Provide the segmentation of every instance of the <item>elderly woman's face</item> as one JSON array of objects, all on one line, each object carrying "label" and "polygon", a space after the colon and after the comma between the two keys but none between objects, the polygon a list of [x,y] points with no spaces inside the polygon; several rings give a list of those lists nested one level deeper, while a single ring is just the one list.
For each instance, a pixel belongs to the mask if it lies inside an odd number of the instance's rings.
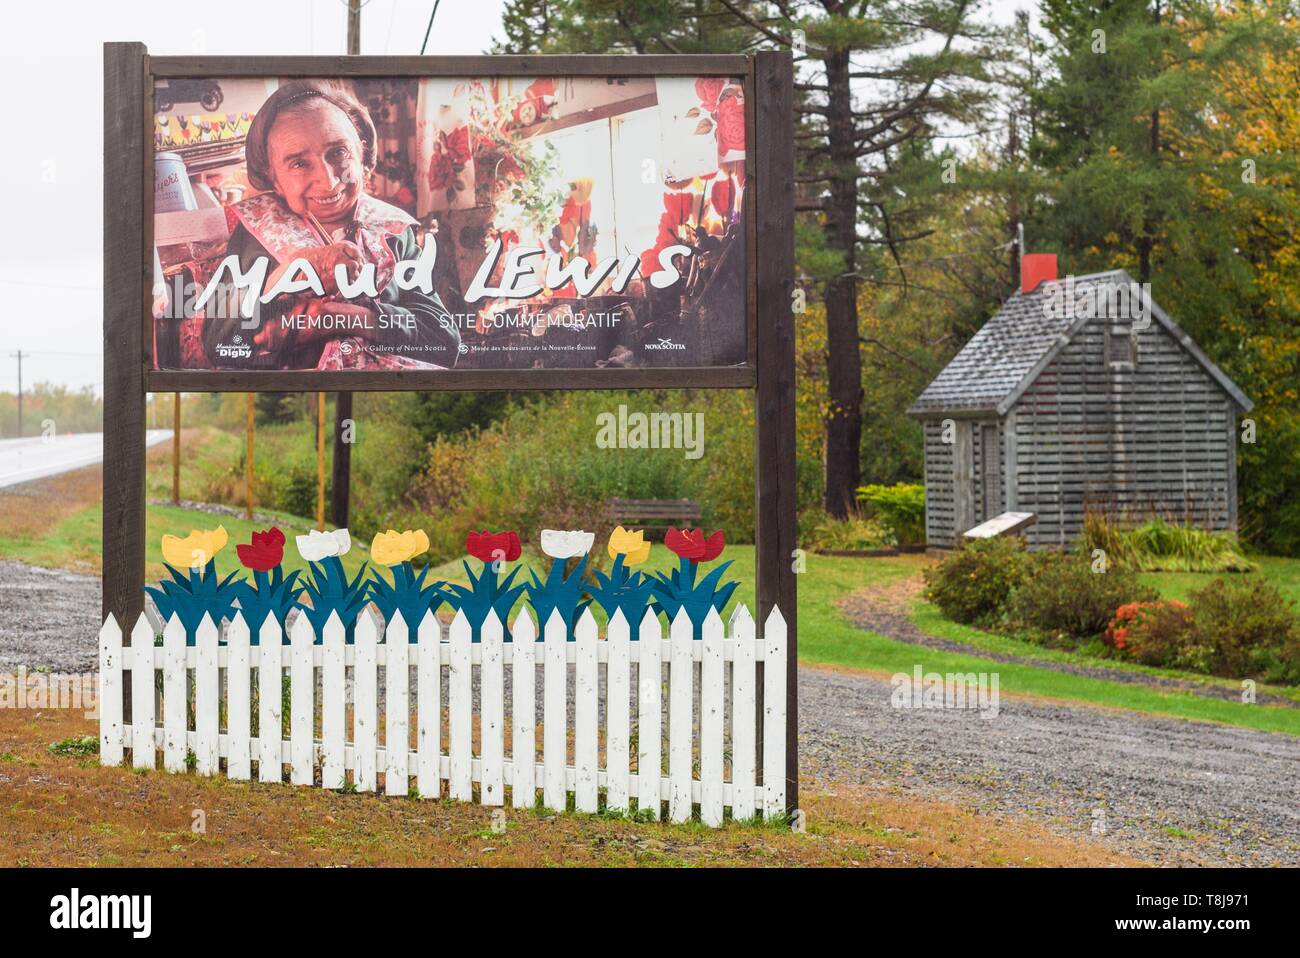
[{"label": "elderly woman's face", "polygon": [[268,135],[268,158],[276,190],[294,212],[301,214],[309,212],[326,225],[340,225],[349,221],[361,192],[364,174],[362,144],[355,127],[344,111],[328,101],[317,98],[293,106],[278,115]]}]

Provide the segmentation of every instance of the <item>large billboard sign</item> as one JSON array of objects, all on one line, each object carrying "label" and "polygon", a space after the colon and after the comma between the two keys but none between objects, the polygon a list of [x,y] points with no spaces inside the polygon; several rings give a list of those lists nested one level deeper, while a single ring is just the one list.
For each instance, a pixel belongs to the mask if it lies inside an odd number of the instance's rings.
[{"label": "large billboard sign", "polygon": [[335,429],[343,430],[353,391],[403,390],[742,389],[755,393],[755,595],[759,622],[779,605],[787,620],[787,801],[797,801],[797,663],[794,414],[795,199],[793,62],[789,53],[432,57],[154,56],[139,42],[104,46],[104,613],[134,623],[144,605],[146,396],[152,392],[310,392],[338,392]]},{"label": "large billboard sign", "polygon": [[152,369],[160,371],[400,371],[733,367],[749,365],[750,236],[747,232],[748,76],[739,75],[538,75],[492,76],[171,76],[153,79],[153,226]]}]

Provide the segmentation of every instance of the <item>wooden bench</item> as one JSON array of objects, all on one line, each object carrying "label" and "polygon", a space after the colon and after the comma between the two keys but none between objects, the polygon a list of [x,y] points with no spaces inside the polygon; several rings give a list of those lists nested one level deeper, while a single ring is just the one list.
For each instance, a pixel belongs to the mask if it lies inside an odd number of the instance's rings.
[{"label": "wooden bench", "polygon": [[686,499],[672,500],[646,500],[613,498],[608,503],[609,515],[615,524],[622,525],[633,524],[648,531],[655,530],[664,532],[671,527],[681,528],[697,525],[702,514],[699,504]]}]

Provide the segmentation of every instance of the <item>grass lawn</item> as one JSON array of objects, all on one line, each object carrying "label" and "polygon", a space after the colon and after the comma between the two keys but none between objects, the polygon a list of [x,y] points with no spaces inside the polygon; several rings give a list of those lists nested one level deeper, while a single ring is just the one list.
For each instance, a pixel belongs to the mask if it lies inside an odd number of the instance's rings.
[{"label": "grass lawn", "polygon": [[[862,559],[809,555],[807,572],[799,577],[799,657],[802,662],[852,668],[881,673],[910,672],[919,661],[926,670],[943,672],[998,671],[1001,693],[1048,697],[1177,717],[1212,721],[1300,735],[1300,710],[1245,704],[1067,674],[1033,666],[993,662],[978,655],[981,649],[1051,659],[1127,667],[1111,660],[1092,661],[949,623],[928,603],[919,603],[915,610],[916,623],[931,634],[972,645],[969,655],[921,648],[854,628],[836,606],[839,599],[856,589],[887,586],[918,574],[929,560],[917,555]],[[738,570],[745,561],[743,582],[752,583],[752,547],[734,547]],[[1202,676],[1164,671],[1183,679],[1205,682],[1224,682]],[[1299,698],[1296,689],[1268,689]],[[740,590],[750,597],[752,589],[743,584]]]},{"label": "grass lawn", "polygon": [[[1252,560],[1259,566],[1259,572],[1271,581],[1285,597],[1300,603],[1300,559],[1283,557],[1251,556]],[[1163,572],[1142,574],[1141,579],[1160,591],[1165,597],[1186,601],[1192,591],[1203,587],[1219,576],[1215,574],[1201,573]]]},{"label": "grass lawn", "polygon": [[[15,559],[37,566],[70,568],[78,571],[97,572],[101,569],[102,506],[97,503],[79,509],[62,518],[48,531],[35,534],[8,531],[0,532],[0,557]],[[162,534],[186,535],[191,529],[223,526],[229,535],[229,544],[217,557],[218,572],[223,575],[240,567],[234,545],[250,541],[252,532],[264,529],[268,524],[225,516],[218,516],[171,506],[148,506],[146,514],[146,578],[156,579],[165,573],[160,546]],[[305,568],[306,564],[297,553],[291,536],[307,531],[310,524],[301,518],[260,510],[274,517],[289,539],[285,552],[285,569]],[[355,571],[366,557],[362,550],[355,550],[345,562]]]}]

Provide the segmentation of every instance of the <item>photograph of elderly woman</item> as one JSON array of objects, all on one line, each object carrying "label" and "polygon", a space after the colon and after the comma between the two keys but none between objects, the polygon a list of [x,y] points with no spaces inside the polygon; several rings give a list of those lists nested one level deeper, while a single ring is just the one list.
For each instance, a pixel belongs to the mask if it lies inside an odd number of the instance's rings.
[{"label": "photograph of elderly woman", "polygon": [[566,368],[731,365],[746,361],[745,116],[742,83],[729,77],[451,79],[170,79],[155,88],[155,265],[153,355],[159,369],[309,370]]}]

